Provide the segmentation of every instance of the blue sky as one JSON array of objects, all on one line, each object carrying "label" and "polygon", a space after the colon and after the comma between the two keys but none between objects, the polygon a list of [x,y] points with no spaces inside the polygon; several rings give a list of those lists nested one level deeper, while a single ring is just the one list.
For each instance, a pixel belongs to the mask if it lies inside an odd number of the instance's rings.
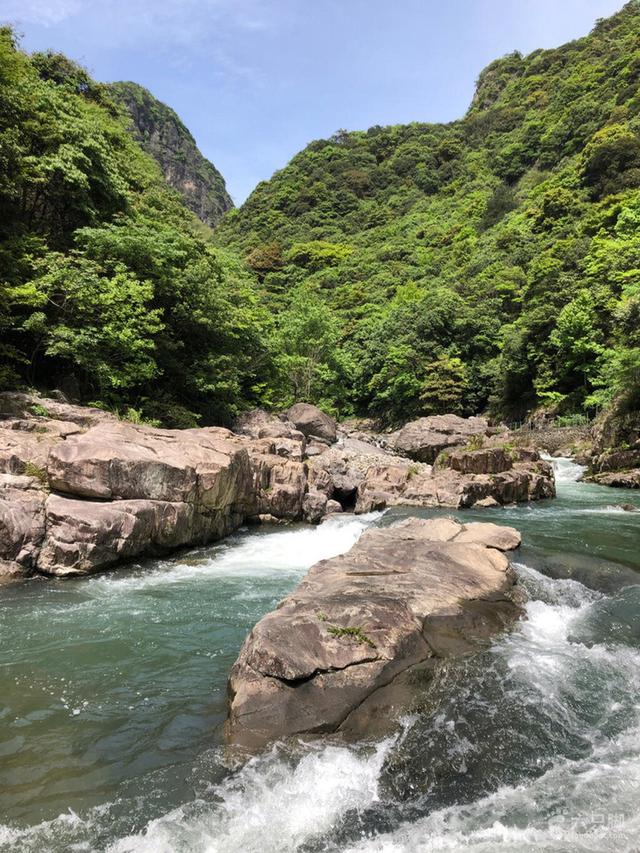
[{"label": "blue sky", "polygon": [[134,80],[149,88],[159,98],[174,108],[191,130],[204,154],[219,168],[236,203],[241,203],[260,180],[267,179],[311,140],[331,135],[336,129],[364,129],[372,125],[415,121],[449,121],[462,115],[470,102],[478,73],[491,60],[515,49],[526,53],[539,47],[551,47],[588,33],[597,18],[610,15],[624,5],[621,0],[381,0],[0,0],[0,19],[17,25],[27,50],[54,48],[83,63],[99,81]]}]

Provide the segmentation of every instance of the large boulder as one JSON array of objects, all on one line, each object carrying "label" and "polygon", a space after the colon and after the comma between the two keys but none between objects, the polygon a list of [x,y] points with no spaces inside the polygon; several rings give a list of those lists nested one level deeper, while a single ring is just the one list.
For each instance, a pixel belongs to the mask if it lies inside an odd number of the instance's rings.
[{"label": "large boulder", "polygon": [[441,452],[445,449],[465,444],[474,436],[484,436],[489,434],[490,430],[487,420],[481,417],[464,418],[451,414],[424,417],[406,424],[395,436],[393,443],[395,450],[417,461],[429,463],[433,463]]},{"label": "large boulder", "polygon": [[[463,525],[451,519],[410,519],[394,527],[367,531],[349,553],[317,564],[310,570],[298,587],[252,629],[230,674],[227,734],[230,741],[254,749],[283,736],[344,730],[360,733],[372,716],[384,714],[387,719],[402,710],[406,699],[404,674],[415,667],[468,652],[519,615],[519,608],[513,595],[514,577],[504,552],[517,547],[521,540],[515,529],[481,524]],[[393,693],[402,680],[403,689]]]},{"label": "large boulder", "polygon": [[373,445],[348,437],[340,439],[338,443],[327,449],[320,455],[313,457],[309,462],[309,480],[311,487],[326,493],[328,497],[336,500],[345,508],[351,509],[355,506],[358,489],[372,466],[392,465],[403,460]]},{"label": "large boulder", "polygon": [[47,535],[39,555],[38,568],[42,573],[60,576],[82,574],[105,569],[143,554],[159,555],[177,547],[205,542],[230,532],[233,528],[232,520],[219,515],[209,520],[219,527],[214,531],[191,503],[144,499],[103,502],[73,499],[51,494],[46,503]]},{"label": "large boulder", "polygon": [[115,415],[101,409],[73,404],[66,401],[49,397],[42,397],[37,394],[13,392],[1,392],[0,397],[0,419],[8,423],[18,420],[24,420],[32,422],[35,426],[42,425],[48,426],[54,421],[72,424],[83,429],[105,420],[116,421]]},{"label": "large boulder", "polygon": [[[146,554],[157,555],[178,547],[208,543],[230,533],[248,518],[264,515],[278,519],[302,520],[304,499],[308,489],[306,468],[301,460],[305,437],[291,425],[268,425],[258,438],[218,428],[167,430],[124,422],[107,413],[30,395],[0,394],[0,576],[38,572],[63,576],[100,570]],[[290,441],[288,452],[281,452],[279,441]]]},{"label": "large boulder", "polygon": [[513,465],[515,459],[511,452],[502,447],[489,447],[475,450],[455,449],[450,452],[444,451],[436,461],[439,468],[447,467],[464,474],[496,474],[509,470]]},{"label": "large boulder", "polygon": [[317,437],[329,443],[335,442],[337,437],[337,426],[335,420],[315,406],[307,403],[295,403],[286,413],[288,420],[293,423],[298,430],[308,437]]},{"label": "large boulder", "polygon": [[602,473],[591,475],[585,479],[603,486],[608,486],[616,488],[623,488],[636,489],[640,488],[640,469],[637,468],[625,471],[607,471]]},{"label": "large boulder", "polygon": [[283,458],[272,452],[265,453],[254,446],[249,449],[254,479],[253,491],[255,506],[253,514],[269,515],[275,518],[293,521],[302,519],[304,498],[307,490],[307,474],[305,464],[294,460]]},{"label": "large boulder", "polygon": [[476,451],[458,450],[440,455],[435,466],[398,460],[393,464],[371,465],[358,488],[356,512],[363,513],[396,505],[431,507],[440,506],[456,508],[503,505],[551,498],[555,496],[555,484],[552,466],[531,449],[509,450],[502,448],[490,448]]},{"label": "large boulder", "polygon": [[237,433],[255,439],[269,439],[272,443],[272,452],[278,455],[301,461],[306,449],[306,439],[304,434],[290,421],[260,409],[256,409],[242,415],[238,420],[234,428]]},{"label": "large boulder", "polygon": [[[330,436],[335,436],[335,423],[316,408],[303,403],[291,410],[300,424],[258,410],[243,417],[236,433],[220,428],[168,430],[124,422],[109,413],[35,395],[2,393],[0,399],[0,572],[4,577],[31,573],[66,574],[99,570],[147,554],[160,554],[172,548],[213,542],[249,519],[319,522],[326,514],[341,508],[363,512],[396,504],[466,506],[550,497],[554,489],[550,468],[535,455],[486,449],[452,448],[432,467],[391,452],[379,435],[368,435],[360,423],[357,435],[341,430],[339,440],[330,446]],[[314,442],[308,448],[302,423]],[[305,457],[312,446],[318,450],[312,458]]]},{"label": "large boulder", "polygon": [[40,482],[37,478],[22,475],[0,474],[0,583],[4,579],[25,575],[35,569],[39,552],[45,533],[45,515],[44,511],[45,493]]}]

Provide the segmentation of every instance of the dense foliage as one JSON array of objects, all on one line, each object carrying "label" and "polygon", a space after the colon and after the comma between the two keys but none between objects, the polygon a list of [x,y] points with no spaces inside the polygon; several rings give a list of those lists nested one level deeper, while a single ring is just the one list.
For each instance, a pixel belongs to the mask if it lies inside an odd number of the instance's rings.
[{"label": "dense foliage", "polygon": [[[591,35],[557,49],[503,57],[482,72],[468,115],[449,125],[411,124],[338,134],[312,143],[269,181],[259,185],[241,210],[229,212],[213,234],[189,212],[140,143],[148,143],[145,125],[130,133],[131,118],[114,99],[114,89],[95,83],[83,70],[58,54],[23,54],[6,28],[0,34],[0,384],[66,388],[79,397],[171,425],[229,421],[240,409],[256,404],[282,406],[303,398],[341,414],[369,413],[391,422],[445,410],[468,414],[485,410],[514,421],[539,406],[567,417],[617,402],[624,410],[640,405],[640,0],[632,0],[616,16],[598,23]],[[153,117],[156,102],[132,84],[122,84],[117,98]]]},{"label": "dense foliage", "polygon": [[248,272],[227,252],[213,247],[205,229],[166,184],[156,163],[144,152],[127,130],[129,119],[103,86],[94,83],[83,70],[56,53],[27,56],[17,49],[11,30],[0,30],[0,322],[1,344],[0,381],[4,387],[26,383],[42,387],[60,386],[86,402],[92,401],[177,425],[195,424],[201,415],[207,421],[228,421],[243,407],[258,400],[273,371],[268,322]]},{"label": "dense foliage", "polygon": [[591,35],[554,50],[539,50],[525,57],[515,52],[491,64],[480,76],[474,100],[465,118],[448,125],[415,124],[339,133],[311,144],[270,180],[259,185],[242,209],[229,213],[218,230],[218,243],[239,252],[267,291],[289,373],[274,392],[282,404],[302,395],[338,410],[379,413],[391,421],[443,410],[470,413],[489,407],[497,414],[514,420],[539,405],[566,415],[608,404],[614,396],[628,406],[638,406],[640,391],[640,2],[632,0],[616,16],[598,23]]}]

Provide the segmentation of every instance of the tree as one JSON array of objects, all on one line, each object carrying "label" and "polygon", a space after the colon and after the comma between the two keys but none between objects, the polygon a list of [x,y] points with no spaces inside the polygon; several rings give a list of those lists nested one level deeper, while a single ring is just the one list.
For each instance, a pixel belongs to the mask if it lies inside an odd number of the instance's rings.
[{"label": "tree", "polygon": [[280,314],[276,333],[277,349],[280,353],[276,358],[282,391],[279,402],[284,406],[297,401],[311,402],[316,404],[335,400],[340,401],[342,397],[341,391],[348,379],[348,365],[346,357],[339,350],[340,328],[336,318],[327,305],[312,292],[301,288],[294,293],[287,309]]},{"label": "tree", "polygon": [[420,401],[422,408],[422,413],[426,415],[451,413],[456,414],[463,414],[468,387],[468,370],[460,358],[444,356],[426,365],[426,377],[423,382],[420,393]]}]

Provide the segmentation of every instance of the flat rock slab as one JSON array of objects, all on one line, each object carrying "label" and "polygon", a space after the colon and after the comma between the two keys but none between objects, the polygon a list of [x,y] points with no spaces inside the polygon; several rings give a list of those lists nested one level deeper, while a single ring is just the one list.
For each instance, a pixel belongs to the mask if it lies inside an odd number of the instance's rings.
[{"label": "flat rock slab", "polygon": [[254,749],[283,736],[357,729],[356,719],[369,719],[378,694],[384,694],[384,708],[389,709],[389,686],[408,669],[426,661],[466,653],[520,614],[512,595],[514,576],[505,552],[517,548],[521,538],[516,529],[481,523],[463,525],[453,519],[409,519],[395,526],[367,531],[349,553],[315,564],[295,590],[256,625],[245,642],[229,677],[230,706],[226,733],[230,742]]}]

